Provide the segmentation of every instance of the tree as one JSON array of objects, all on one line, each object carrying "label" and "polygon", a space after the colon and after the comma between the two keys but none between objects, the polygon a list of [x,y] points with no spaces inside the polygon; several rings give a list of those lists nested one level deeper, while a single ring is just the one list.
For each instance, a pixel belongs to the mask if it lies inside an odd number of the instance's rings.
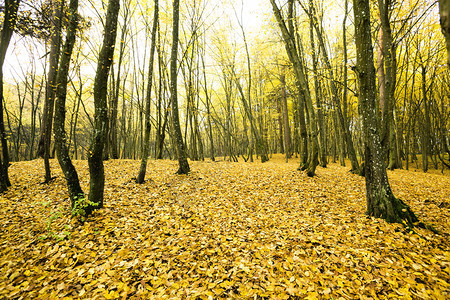
[{"label": "tree", "polygon": [[146,97],[145,120],[145,134],[143,144],[144,142],[144,148],[141,162],[140,169],[137,179],[136,178],[137,183],[142,183],[144,182],[147,163],[147,159],[149,155],[150,141],[150,128],[151,130],[150,115],[151,93],[153,77],[153,73],[154,57],[156,45],[156,37],[158,24],[159,12],[159,5],[158,0],[155,0],[154,7],[154,12],[152,30],[151,45],[150,54],[149,69],[147,91]]},{"label": "tree", "polygon": [[369,0],[353,0],[355,32],[355,39],[357,55],[357,64],[355,70],[358,76],[359,88],[358,106],[363,128],[363,133],[365,157],[365,169],[367,212],[369,216],[384,218],[389,222],[405,223],[409,226],[414,226],[418,219],[410,207],[401,200],[394,196],[389,183],[382,151],[379,130],[377,123],[376,100],[375,70],[373,60],[373,50],[372,45]]},{"label": "tree", "polygon": [[6,54],[11,38],[17,18],[17,13],[20,1],[21,0],[6,0],[3,25],[0,38],[0,136],[2,151],[0,158],[0,192],[4,191],[11,185],[8,174],[9,160],[8,147],[7,143],[4,123],[3,110],[4,97],[3,90],[3,66]]},{"label": "tree", "polygon": [[187,160],[185,145],[182,136],[180,124],[178,107],[177,90],[177,63],[178,47],[179,25],[179,0],[173,0],[173,16],[172,39],[172,43],[170,63],[170,90],[171,96],[172,116],[172,120],[175,138],[179,168],[176,174],[187,174],[191,171]]},{"label": "tree", "polygon": [[380,48],[381,58],[379,70],[380,94],[380,102],[382,110],[381,143],[382,141],[383,149],[389,157],[388,169],[393,169],[401,167],[401,163],[399,157],[397,157],[397,146],[394,128],[394,119],[395,93],[397,69],[396,58],[396,46],[393,38],[390,19],[392,4],[390,0],[378,0],[378,5],[380,17],[381,25],[380,33],[381,37]]},{"label": "tree", "polygon": [[89,150],[88,161],[90,176],[89,205],[86,209],[86,215],[88,215],[95,209],[103,208],[104,181],[105,183],[103,160],[103,152],[107,134],[106,130],[108,121],[107,110],[107,102],[108,78],[113,59],[114,49],[116,38],[118,14],[120,7],[120,0],[110,0],[108,4],[105,27],[104,31],[103,44],[99,54],[97,69],[94,84],[94,102],[95,110],[93,139]]},{"label": "tree", "polygon": [[319,147],[317,133],[317,129],[316,114],[313,107],[312,99],[310,94],[306,76],[304,69],[304,64],[299,55],[295,40],[295,34],[288,29],[275,0],[270,0],[276,19],[281,31],[287,53],[291,62],[293,65],[295,75],[299,89],[304,95],[308,117],[310,121],[309,126],[311,137],[311,145],[308,157],[308,164],[300,167],[303,170],[307,170],[307,176],[315,176],[315,170],[318,164],[318,155]]},{"label": "tree", "polygon": [[336,86],[335,80],[335,76],[331,64],[325,45],[323,30],[319,26],[319,22],[316,15],[315,9],[313,5],[312,0],[309,0],[310,7],[309,12],[305,7],[304,9],[309,15],[311,20],[312,26],[315,30],[319,41],[319,44],[324,61],[329,73],[331,90],[332,96],[333,101],[337,110],[338,122],[341,128],[341,131],[344,137],[347,147],[352,166],[352,172],[359,172],[359,167],[352,139],[350,130],[342,111],[341,106],[339,99],[338,90]]},{"label": "tree", "polygon": [[67,182],[68,190],[71,201],[72,208],[76,207],[76,201],[84,197],[84,195],[79,182],[78,175],[72,163],[69,153],[69,148],[66,139],[66,133],[64,128],[65,120],[65,111],[68,80],[68,74],[70,65],[70,61],[75,42],[78,17],[77,11],[78,9],[78,0],[70,0],[69,8],[70,14],[69,25],[68,23],[66,38],[62,51],[56,81],[56,95],[55,106],[54,127],[55,145],[57,157],[62,170]]},{"label": "tree", "polygon": [[119,55],[117,63],[117,76],[118,77],[114,78],[114,64],[111,68],[112,76],[112,86],[113,86],[109,109],[110,109],[109,120],[109,128],[108,132],[109,138],[108,143],[110,152],[113,159],[119,159],[118,150],[118,132],[117,125],[118,105],[120,89],[120,85],[122,81],[122,67],[124,59],[125,49],[128,30],[129,25],[131,16],[130,11],[130,5],[129,0],[124,7],[123,26],[122,24],[121,30],[119,51]]},{"label": "tree", "polygon": [[440,23],[442,30],[442,31],[446,41],[447,55],[447,63],[450,69],[450,0],[439,0]]},{"label": "tree", "polygon": [[38,155],[44,157],[45,175],[45,182],[48,182],[52,180],[49,160],[50,156],[51,138],[53,119],[55,92],[55,85],[57,74],[58,63],[60,54],[61,33],[62,21],[62,12],[64,5],[64,0],[53,0],[52,5],[53,15],[51,23],[51,44],[47,82],[46,86],[43,119],[43,124],[41,128],[41,134],[38,149]]}]

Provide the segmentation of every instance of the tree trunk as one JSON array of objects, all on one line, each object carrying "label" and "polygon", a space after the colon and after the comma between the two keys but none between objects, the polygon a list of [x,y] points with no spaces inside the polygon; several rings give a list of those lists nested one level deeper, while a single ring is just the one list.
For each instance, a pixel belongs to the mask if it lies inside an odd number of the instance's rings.
[{"label": "tree trunk", "polygon": [[278,143],[280,147],[280,153],[283,154],[285,153],[283,137],[283,126],[282,113],[281,102],[283,101],[282,99],[277,97],[276,103],[277,105],[277,110],[278,118],[277,116],[278,126]]},{"label": "tree trunk", "polygon": [[[214,142],[212,130],[211,116],[210,103],[210,99],[208,91],[206,74],[206,70],[204,60],[204,55],[202,55],[201,58],[202,62],[204,85],[204,89],[206,100],[207,117],[208,129],[208,135],[210,142],[210,157],[212,161],[215,161]],[[205,44],[206,46],[206,41]]]},{"label": "tree trunk", "polygon": [[149,71],[147,89],[146,99],[145,118],[145,125],[144,148],[139,173],[136,180],[137,183],[142,183],[144,182],[148,157],[150,153],[149,149],[150,147],[150,131],[151,127],[150,118],[151,92],[153,77],[153,71],[154,59],[156,43],[156,36],[158,23],[159,13],[159,5],[158,0],[154,0],[154,12],[152,30],[151,47],[150,52]]},{"label": "tree trunk", "polygon": [[359,169],[359,165],[357,160],[356,153],[351,136],[351,133],[342,112],[338,91],[334,78],[335,77],[327,51],[326,51],[324,39],[322,32],[319,27],[319,25],[313,5],[311,0],[310,1],[310,17],[315,28],[324,61],[327,67],[330,79],[330,83],[332,98],[335,105],[337,111],[338,123],[341,128],[341,132],[347,146],[348,152],[352,167],[352,172],[357,173]]},{"label": "tree trunk", "polygon": [[307,166],[308,158],[308,137],[306,124],[305,117],[305,97],[303,91],[299,90],[298,101],[299,120],[300,142],[300,168],[303,166]]},{"label": "tree trunk", "polygon": [[187,160],[185,146],[182,135],[181,130],[179,118],[178,104],[177,93],[177,62],[178,46],[179,24],[179,0],[173,0],[173,17],[172,40],[172,44],[170,66],[170,91],[171,95],[172,117],[175,138],[179,168],[176,174],[187,174],[191,171]]},{"label": "tree trunk", "polygon": [[293,64],[295,77],[300,88],[304,94],[307,111],[310,121],[309,126],[311,137],[311,144],[308,162],[308,166],[301,166],[300,168],[306,168],[308,176],[315,176],[315,170],[318,164],[318,155],[319,147],[317,133],[317,127],[316,116],[308,86],[306,76],[304,72],[304,65],[299,56],[296,47],[294,33],[290,32],[289,31],[278,7],[275,0],[270,0],[276,19],[281,31],[287,53],[292,64]]},{"label": "tree trunk", "polygon": [[107,107],[108,77],[113,58],[116,37],[118,13],[120,8],[120,0],[109,0],[107,11],[103,42],[99,55],[97,69],[94,84],[94,102],[95,110],[93,138],[89,152],[88,161],[90,176],[89,206],[86,209],[86,215],[88,215],[95,209],[99,209],[103,207],[104,181],[105,183],[103,160],[103,151],[106,140],[106,127],[108,122]]},{"label": "tree trunk", "polygon": [[70,0],[69,9],[69,14],[70,18],[67,30],[66,40],[64,45],[60,60],[56,82],[56,94],[55,109],[54,124],[55,146],[58,160],[67,182],[68,190],[71,201],[72,208],[75,208],[77,200],[84,197],[84,194],[79,183],[78,176],[70,158],[68,145],[66,139],[66,133],[64,128],[65,124],[65,109],[70,61],[76,37],[77,21],[78,15],[77,11],[78,7],[78,0]]},{"label": "tree trunk", "polygon": [[[118,105],[120,89],[121,75],[122,64],[125,48],[126,43],[125,41],[128,29],[128,23],[129,7],[125,7],[124,20],[123,27],[121,28],[121,32],[118,63],[117,77],[115,81],[115,86],[112,92],[111,102],[110,107],[109,138],[109,146],[111,153],[112,159],[119,159],[118,150],[118,134],[117,125]],[[114,72],[112,72],[112,77],[114,80]]]},{"label": "tree trunk", "polygon": [[5,4],[4,19],[0,39],[0,135],[2,150],[0,157],[0,192],[4,191],[11,185],[8,172],[9,162],[9,158],[4,121],[3,102],[4,104],[3,83],[3,67],[7,50],[12,36],[17,19],[17,13],[20,1],[21,0],[6,0]]},{"label": "tree trunk", "polygon": [[419,220],[408,205],[394,196],[389,184],[382,152],[379,132],[376,115],[376,107],[375,103],[376,99],[375,70],[373,62],[373,53],[371,36],[369,0],[354,0],[353,3],[355,26],[355,38],[357,54],[357,61],[356,72],[358,76],[359,86],[359,90],[358,105],[363,127],[365,158],[365,169],[367,212],[369,216],[384,218],[389,222],[407,223],[411,227]]},{"label": "tree trunk", "polygon": [[39,156],[43,156],[45,169],[45,182],[49,182],[52,178],[49,162],[50,155],[51,137],[54,105],[55,93],[55,85],[60,52],[61,36],[61,13],[64,6],[64,0],[53,0],[52,4],[53,14],[51,32],[52,33],[48,75],[46,89],[46,100],[44,104],[43,123],[39,144],[38,151]]},{"label": "tree trunk", "polygon": [[285,150],[286,162],[288,162],[288,159],[291,158],[291,135],[289,121],[289,116],[287,103],[286,90],[286,84],[285,80],[284,67],[283,69],[283,73],[280,78],[280,79],[282,86],[282,96],[283,112],[284,128],[284,132]]},{"label": "tree trunk", "polygon": [[[381,39],[380,49],[383,56],[380,65],[380,74],[382,75],[379,79],[380,83],[380,100],[382,111],[382,123],[381,140],[383,148],[383,151],[389,155],[389,161],[388,168],[392,170],[400,167],[397,155],[397,139],[396,141],[394,126],[395,128],[393,112],[395,105],[396,64],[396,48],[394,44],[390,22],[391,0],[378,0],[378,6],[380,15],[381,27],[381,31],[380,35]],[[384,92],[381,92],[381,87],[384,87]],[[383,73],[383,62],[385,72]]]},{"label": "tree trunk", "polygon": [[422,127],[423,132],[422,139],[422,168],[423,172],[428,172],[428,157],[431,153],[430,152],[431,148],[430,141],[430,118],[429,105],[427,97],[426,78],[426,68],[422,62],[421,68],[422,82],[422,100],[424,104],[424,115]]},{"label": "tree trunk", "polygon": [[[314,19],[310,18],[310,34],[311,52],[313,64],[314,82],[315,93],[316,97],[317,113],[319,134],[320,150],[319,156],[320,162],[321,167],[327,167],[326,146],[326,140],[324,126],[322,104],[320,92],[320,87],[318,79],[318,72],[317,68],[318,58],[316,55],[316,51],[314,37]],[[313,4],[312,0],[310,0],[309,3],[310,13],[309,11],[310,17],[313,11]]]},{"label": "tree trunk", "polygon": [[450,0],[439,0],[440,23],[442,30],[442,32],[445,38],[446,43],[447,55],[447,64],[450,69]]}]

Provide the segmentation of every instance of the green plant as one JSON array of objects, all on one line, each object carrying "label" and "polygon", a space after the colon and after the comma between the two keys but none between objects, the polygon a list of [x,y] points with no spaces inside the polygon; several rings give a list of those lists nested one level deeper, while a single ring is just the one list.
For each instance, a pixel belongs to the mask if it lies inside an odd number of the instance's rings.
[{"label": "green plant", "polygon": [[69,230],[71,229],[69,225],[64,226],[65,230],[59,233],[58,232],[54,232],[52,226],[53,222],[58,219],[62,216],[62,208],[57,211],[52,213],[46,221],[46,230],[48,232],[44,235],[39,237],[40,240],[44,240],[48,238],[52,238],[56,240],[58,242],[66,239],[70,239],[71,234]]},{"label": "green plant", "polygon": [[86,217],[86,209],[91,206],[91,207],[95,207],[99,205],[99,204],[88,200],[84,195],[80,194],[79,196],[75,196],[71,213],[73,217],[75,217],[82,222],[84,222]]}]

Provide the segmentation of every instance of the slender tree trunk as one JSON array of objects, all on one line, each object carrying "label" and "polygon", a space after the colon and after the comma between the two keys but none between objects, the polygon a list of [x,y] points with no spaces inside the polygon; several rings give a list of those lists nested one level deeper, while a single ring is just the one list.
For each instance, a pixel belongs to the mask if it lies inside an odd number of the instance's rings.
[{"label": "slender tree trunk", "polygon": [[287,162],[290,157],[291,159],[291,135],[289,121],[289,116],[287,103],[286,90],[286,84],[285,80],[284,67],[283,69],[283,73],[280,78],[280,79],[282,86],[282,98],[283,108],[284,130],[285,151],[286,161]]},{"label": "slender tree trunk", "polygon": [[376,97],[375,70],[373,62],[373,53],[371,35],[369,0],[353,0],[356,48],[357,52],[357,62],[356,71],[358,76],[359,86],[359,90],[358,105],[362,122],[364,138],[365,162],[366,195],[367,203],[367,214],[371,216],[383,218],[390,222],[406,223],[410,226],[414,226],[418,219],[408,205],[394,196],[389,184],[382,152],[378,125],[376,115]]},{"label": "slender tree trunk", "polygon": [[212,130],[211,118],[210,101],[207,84],[206,71],[204,60],[204,55],[201,56],[202,61],[203,73],[204,85],[204,89],[206,100],[207,117],[208,129],[208,134],[210,142],[210,157],[212,161],[215,161],[214,140]]},{"label": "slender tree trunk", "polygon": [[299,90],[298,100],[299,122],[300,138],[301,142],[300,143],[300,166],[307,166],[308,160],[308,136],[306,123],[305,118],[305,97],[303,91]]},{"label": "slender tree trunk", "polygon": [[176,174],[187,174],[191,171],[187,160],[185,146],[182,135],[181,130],[179,118],[178,104],[177,93],[177,61],[178,47],[179,25],[179,0],[173,0],[173,16],[172,39],[172,44],[170,66],[170,89],[171,95],[172,117],[175,138],[179,168]]},{"label": "slender tree trunk", "polygon": [[431,148],[430,141],[430,118],[429,105],[427,97],[426,78],[426,68],[423,63],[421,67],[422,83],[422,100],[424,104],[424,115],[422,127],[423,131],[422,148],[422,168],[423,172],[428,172],[428,157],[431,153],[430,152]]},{"label": "slender tree trunk", "polygon": [[[400,165],[398,161],[396,140],[394,126],[395,128],[393,113],[395,105],[396,64],[396,48],[394,44],[390,22],[391,0],[378,0],[378,6],[380,15],[381,27],[380,40],[381,38],[380,51],[383,56],[380,62],[380,74],[383,76],[379,78],[380,86],[380,99],[382,111],[382,123],[381,140],[384,152],[389,155],[389,159],[388,168],[391,169],[399,168]],[[382,94],[381,90],[382,86],[385,90]],[[385,72],[383,73],[383,62]]]},{"label": "slender tree trunk", "polygon": [[306,170],[308,176],[315,176],[315,170],[318,164],[318,155],[319,147],[317,133],[317,126],[316,115],[307,83],[307,79],[304,70],[304,65],[298,54],[295,43],[295,35],[289,31],[278,7],[275,0],[270,0],[274,13],[282,34],[286,50],[290,60],[294,67],[294,73],[298,83],[305,96],[306,107],[310,121],[309,125],[311,137],[310,158],[308,161],[309,163]]},{"label": "slender tree trunk", "polygon": [[[121,29],[121,33],[119,51],[119,56],[117,64],[118,68],[117,73],[117,77],[115,81],[115,86],[112,92],[111,102],[110,109],[109,136],[109,146],[111,153],[113,159],[119,159],[118,148],[118,134],[117,125],[118,105],[120,90],[121,76],[122,64],[125,51],[125,47],[126,43],[125,40],[127,35],[129,18],[128,20],[129,10],[129,6],[125,6],[124,22]],[[113,79],[114,79],[114,71],[111,75]]]},{"label": "slender tree trunk", "polygon": [[280,102],[284,101],[280,98],[279,98],[275,101],[277,101],[278,125],[279,130],[278,131],[278,139],[280,148],[280,153],[284,154],[285,153],[283,137],[283,128],[282,111],[282,107],[281,109],[282,104]]},{"label": "slender tree trunk", "polygon": [[357,173],[359,170],[359,165],[357,160],[356,153],[351,136],[348,124],[346,123],[346,119],[343,115],[339,98],[338,90],[335,83],[333,69],[325,47],[324,37],[320,29],[319,25],[313,5],[311,0],[310,1],[310,16],[318,38],[319,44],[323,58],[328,70],[329,76],[331,80],[330,83],[332,98],[335,105],[337,111],[338,123],[341,128],[341,132],[347,146],[349,156],[352,166],[352,172]]},{"label": "slender tree trunk", "polygon": [[53,14],[51,26],[51,46],[46,91],[46,100],[44,104],[43,126],[42,127],[38,150],[38,154],[44,158],[45,174],[45,182],[49,182],[52,178],[49,162],[50,154],[52,125],[53,117],[55,93],[55,85],[60,52],[61,36],[61,13],[64,6],[64,0],[53,0],[52,4]]},{"label": "slender tree trunk", "polygon": [[139,173],[136,180],[137,183],[142,183],[144,182],[147,164],[147,160],[150,153],[149,149],[150,147],[150,133],[151,125],[150,121],[151,93],[153,78],[153,71],[154,59],[156,44],[156,36],[158,24],[159,14],[159,5],[158,0],[154,0],[154,12],[152,30],[151,47],[150,52],[149,71],[147,89],[146,99],[145,116],[145,125],[144,148]]},{"label": "slender tree trunk", "polygon": [[86,215],[88,215],[95,209],[99,209],[103,207],[104,183],[105,182],[103,160],[103,155],[104,145],[106,141],[106,127],[108,122],[107,107],[107,92],[109,71],[113,60],[114,49],[116,38],[118,13],[120,8],[120,0],[109,0],[107,11],[105,28],[102,47],[99,54],[97,69],[94,84],[94,102],[95,110],[93,139],[91,145],[88,158],[88,162],[90,174],[90,178],[89,205],[86,210]]},{"label": "slender tree trunk", "polygon": [[[324,128],[323,114],[321,97],[319,89],[320,89],[318,78],[318,72],[317,67],[318,59],[316,55],[316,50],[314,38],[314,19],[310,17],[310,35],[311,51],[313,64],[314,82],[315,93],[316,97],[317,113],[318,125],[319,133],[320,151],[319,155],[321,167],[327,167],[326,149],[325,144],[326,146],[326,140]],[[313,4],[312,0],[310,0],[309,2],[310,16],[313,12]]]},{"label": "slender tree trunk", "polygon": [[67,145],[65,128],[65,109],[70,61],[76,37],[77,21],[78,15],[77,11],[78,7],[78,0],[70,0],[69,9],[69,23],[67,27],[67,32],[66,39],[60,59],[60,60],[56,82],[56,97],[55,106],[54,129],[56,153],[58,160],[67,182],[68,190],[72,206],[74,209],[76,201],[84,196],[84,194],[79,183],[78,176],[70,158],[68,145]]}]

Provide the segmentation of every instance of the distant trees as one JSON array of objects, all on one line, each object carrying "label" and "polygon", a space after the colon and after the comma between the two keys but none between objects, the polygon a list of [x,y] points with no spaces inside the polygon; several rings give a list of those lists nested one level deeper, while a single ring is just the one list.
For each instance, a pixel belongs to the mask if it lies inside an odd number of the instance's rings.
[{"label": "distant trees", "polygon": [[[217,159],[253,162],[255,156],[265,163],[273,153],[284,153],[287,160],[295,158],[307,175],[314,176],[318,166],[326,167],[329,159],[334,162],[338,157],[342,166],[350,159],[351,171],[356,172],[363,163],[370,178],[381,178],[382,188],[387,189],[382,172],[367,165],[365,155],[381,150],[381,161],[390,169],[414,165],[426,172],[431,168],[450,168],[448,70],[443,64],[443,38],[437,28],[432,4],[425,1],[400,4],[387,0],[379,0],[370,12],[372,22],[371,37],[377,36],[372,56],[364,59],[376,64],[374,102],[373,114],[381,146],[367,144],[366,119],[367,112],[358,109],[357,101],[365,92],[356,86],[360,75],[355,63],[357,47],[352,43],[353,29],[347,21],[351,8],[344,2],[342,26],[328,30],[325,5],[309,0],[270,0],[275,22],[267,20],[263,37],[250,34],[232,2],[225,5],[238,22],[233,25],[205,0],[185,4],[170,0],[136,3],[126,0],[119,15],[118,0],[110,0],[106,17],[96,0],[90,3],[98,15],[97,21],[83,15],[84,7],[80,6],[77,27],[78,36],[73,29],[75,1],[52,0],[38,4],[39,12],[19,10],[17,32],[23,35],[23,39],[47,47],[37,56],[29,49],[29,67],[20,67],[2,93],[2,159],[3,173],[7,170],[7,160],[33,159],[38,152],[44,157],[45,181],[52,179],[49,160],[55,150],[69,185],[76,181],[71,160],[88,158],[91,172],[90,203],[101,207],[104,185],[103,159],[140,159],[141,163],[136,182],[144,182],[149,157],[179,159],[177,173],[188,174],[190,169],[188,160]],[[72,200],[83,192],[76,185],[70,195]],[[445,33],[445,3],[441,6],[442,24]],[[103,39],[103,47],[99,53],[96,39]],[[38,132],[42,132],[39,146],[36,150]],[[51,142],[52,121],[55,140]],[[116,41],[117,27],[121,38]],[[45,91],[45,102],[39,99]],[[33,30],[25,30],[28,23]],[[370,156],[378,163],[380,158]]]}]

